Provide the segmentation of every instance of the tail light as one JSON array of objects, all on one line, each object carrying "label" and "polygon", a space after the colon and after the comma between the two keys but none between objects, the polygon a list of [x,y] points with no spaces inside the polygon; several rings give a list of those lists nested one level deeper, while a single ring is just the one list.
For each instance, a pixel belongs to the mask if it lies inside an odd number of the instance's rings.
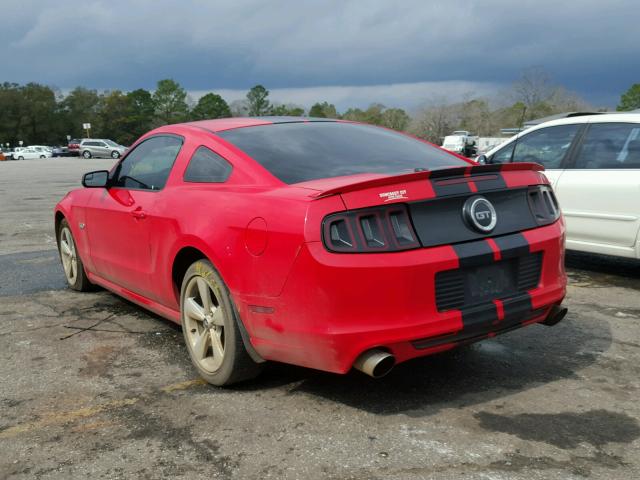
[{"label": "tail light", "polygon": [[530,207],[538,225],[547,225],[557,221],[561,214],[561,211],[551,187],[547,185],[538,185],[529,189],[528,195]]},{"label": "tail light", "polygon": [[389,252],[407,250],[420,247],[406,207],[401,204],[336,213],[325,217],[323,221],[323,242],[328,251],[344,253],[360,253]]}]

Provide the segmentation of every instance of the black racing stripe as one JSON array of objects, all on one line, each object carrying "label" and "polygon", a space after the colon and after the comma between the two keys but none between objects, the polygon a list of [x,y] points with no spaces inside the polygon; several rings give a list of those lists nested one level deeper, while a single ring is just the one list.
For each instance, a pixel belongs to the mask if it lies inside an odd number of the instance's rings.
[{"label": "black racing stripe", "polygon": [[482,331],[462,330],[454,334],[449,334],[415,340],[411,342],[414,348],[419,349],[425,349],[435,347],[446,344],[458,344],[474,342],[487,338],[490,333],[497,334],[506,333],[524,326],[523,322],[536,317],[542,314],[544,310],[537,310],[530,313],[528,317],[520,317],[518,321],[502,321],[495,325],[487,326],[487,329]]},{"label": "black racing stripe", "polygon": [[502,164],[491,164],[487,165],[478,165],[472,166],[470,170],[471,174],[482,174],[489,173],[500,172],[502,168]]},{"label": "black racing stripe", "polygon": [[456,167],[452,168],[444,168],[436,170],[429,171],[429,179],[438,179],[452,177],[463,176],[469,167]]},{"label": "black racing stripe", "polygon": [[511,258],[526,255],[530,253],[530,247],[528,242],[522,233],[518,232],[513,234],[493,238],[499,249],[501,254],[501,258]]},{"label": "black racing stripe", "polygon": [[468,182],[464,182],[449,184],[441,184],[437,181],[432,180],[431,183],[434,191],[437,197],[449,196],[454,195],[468,194],[472,193],[470,188]]},{"label": "black racing stripe", "polygon": [[[470,307],[464,307],[460,310],[462,315],[463,327],[463,331],[465,335],[475,335],[481,332],[489,330],[493,324],[498,320],[498,314],[496,305],[492,302],[490,302]],[[479,240],[460,244],[452,245],[459,259],[459,268],[465,268],[488,264],[494,262],[494,253],[490,245],[484,240]]]},{"label": "black racing stripe", "polygon": [[531,297],[527,292],[513,297],[502,300],[504,316],[504,321],[506,324],[510,324],[524,321],[530,318],[532,313],[532,306]]},{"label": "black racing stripe", "polygon": [[475,241],[452,245],[459,259],[459,268],[471,267],[490,263],[494,261],[494,253],[488,242],[484,240]]},{"label": "black racing stripe", "polygon": [[[482,180],[475,182],[476,187],[478,192],[483,192],[493,190],[506,189],[507,187],[506,183],[501,173],[492,174],[491,175],[495,175],[495,178],[487,180]],[[470,178],[473,180],[473,177]]]},{"label": "black racing stripe", "polygon": [[463,325],[463,331],[467,334],[473,335],[490,330],[494,324],[498,319],[498,314],[496,305],[492,302],[470,307],[465,307],[461,309]]}]

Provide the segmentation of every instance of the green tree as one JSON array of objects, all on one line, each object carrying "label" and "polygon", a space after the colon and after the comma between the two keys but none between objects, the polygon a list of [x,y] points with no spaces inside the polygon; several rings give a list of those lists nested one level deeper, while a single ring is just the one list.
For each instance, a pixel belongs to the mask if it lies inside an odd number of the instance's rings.
[{"label": "green tree", "polygon": [[268,101],[269,92],[263,85],[257,85],[250,89],[246,96],[248,103],[248,116],[259,116],[268,115],[271,110],[271,106],[269,100]]},{"label": "green tree", "polygon": [[195,120],[211,119],[231,117],[231,111],[228,104],[221,96],[214,93],[208,93],[200,98],[197,104],[193,109],[191,113],[191,118]]},{"label": "green tree", "polygon": [[52,143],[56,141],[56,135],[53,129],[56,118],[56,101],[55,94],[50,87],[34,83],[30,83],[21,88],[24,105],[22,125],[22,139],[26,144],[38,142],[48,143]]},{"label": "green tree", "polygon": [[352,121],[363,122],[365,121],[365,112],[362,110],[358,108],[350,108],[346,110],[342,116],[343,119]]},{"label": "green tree", "polygon": [[377,125],[383,125],[383,112],[385,108],[383,104],[374,103],[365,110],[364,111],[358,108],[350,108],[343,114],[342,118],[349,120]]},{"label": "green tree", "polygon": [[99,136],[114,140],[122,144],[129,145],[135,140],[136,136],[132,131],[134,126],[134,119],[132,115],[133,111],[130,97],[119,90],[116,90],[105,94],[102,100],[102,107],[98,115]]},{"label": "green tree", "polygon": [[[130,137],[134,140],[141,136],[152,128],[155,114],[155,105],[151,93],[144,89],[138,89],[127,93],[128,100],[130,111],[129,113]],[[122,141],[125,145],[129,144],[124,140]]]},{"label": "green tree", "polygon": [[640,83],[633,84],[621,97],[620,102],[616,109],[618,111],[629,111],[637,109],[640,109]]},{"label": "green tree", "polygon": [[318,103],[320,102],[314,104],[309,111],[309,116],[319,118],[339,118],[339,115],[334,105],[329,103],[325,101],[326,102]]},{"label": "green tree", "polygon": [[83,137],[85,134],[82,128],[82,123],[90,123],[94,129],[93,135],[96,134],[94,125],[97,126],[97,119],[98,113],[101,107],[101,99],[96,90],[92,90],[81,87],[75,87],[62,101],[60,107],[61,120],[66,131],[63,135],[69,134],[73,137]]},{"label": "green tree", "polygon": [[287,105],[281,104],[279,105],[272,105],[270,113],[271,115],[280,116],[304,116],[304,108],[294,105]]},{"label": "green tree", "polygon": [[171,79],[158,80],[156,91],[152,95],[155,107],[155,114],[156,126],[182,122],[188,117],[187,93],[177,82]]},{"label": "green tree", "polygon": [[23,117],[23,113],[25,106],[22,89],[19,84],[5,82],[0,85],[0,141],[4,147],[7,142],[13,146],[17,145],[22,127]]},{"label": "green tree", "polygon": [[395,130],[402,131],[406,130],[408,126],[410,121],[410,117],[403,109],[397,108],[391,108],[385,110],[382,112],[381,125]]}]

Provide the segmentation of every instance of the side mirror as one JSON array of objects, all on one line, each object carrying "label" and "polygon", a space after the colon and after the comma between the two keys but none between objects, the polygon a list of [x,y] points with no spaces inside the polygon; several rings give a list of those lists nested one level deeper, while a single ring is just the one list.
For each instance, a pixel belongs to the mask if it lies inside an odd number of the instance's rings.
[{"label": "side mirror", "polygon": [[85,174],[82,179],[82,185],[86,188],[107,188],[109,181],[109,171],[105,170],[101,170],[97,171],[91,172]]},{"label": "side mirror", "polygon": [[478,156],[475,159],[478,164],[485,165],[490,163],[490,162],[488,158],[485,154],[482,154]]}]

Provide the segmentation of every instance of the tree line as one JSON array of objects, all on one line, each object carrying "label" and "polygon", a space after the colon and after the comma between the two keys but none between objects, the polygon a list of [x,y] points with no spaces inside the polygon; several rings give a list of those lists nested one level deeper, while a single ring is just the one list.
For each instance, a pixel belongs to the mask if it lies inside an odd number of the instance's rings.
[{"label": "tree line", "polygon": [[[536,68],[525,71],[511,87],[496,98],[491,99],[469,95],[456,102],[445,99],[431,99],[411,115],[401,108],[389,108],[377,102],[365,109],[351,108],[339,113],[333,103],[317,102],[307,110],[301,106],[293,104],[271,103],[268,90],[263,85],[256,85],[248,91],[245,98],[228,103],[217,93],[207,93],[194,102],[180,84],[170,79],[160,80],[153,92],[143,89],[126,92],[115,90],[100,93],[96,90],[77,87],[65,95],[49,86],[33,83],[22,85],[7,82],[0,84],[0,142],[14,146],[21,140],[26,144],[64,144],[68,135],[75,139],[85,136],[82,123],[90,123],[92,137],[112,139],[125,145],[131,144],[141,135],[155,127],[184,121],[242,116],[285,115],[344,119],[363,122],[408,132],[436,143],[455,130],[467,130],[482,136],[499,135],[500,128],[520,126],[525,121],[567,111],[591,111],[595,109],[576,94],[554,84],[544,70]],[[640,84],[635,84],[622,95],[618,110],[622,111],[640,108]]]}]

